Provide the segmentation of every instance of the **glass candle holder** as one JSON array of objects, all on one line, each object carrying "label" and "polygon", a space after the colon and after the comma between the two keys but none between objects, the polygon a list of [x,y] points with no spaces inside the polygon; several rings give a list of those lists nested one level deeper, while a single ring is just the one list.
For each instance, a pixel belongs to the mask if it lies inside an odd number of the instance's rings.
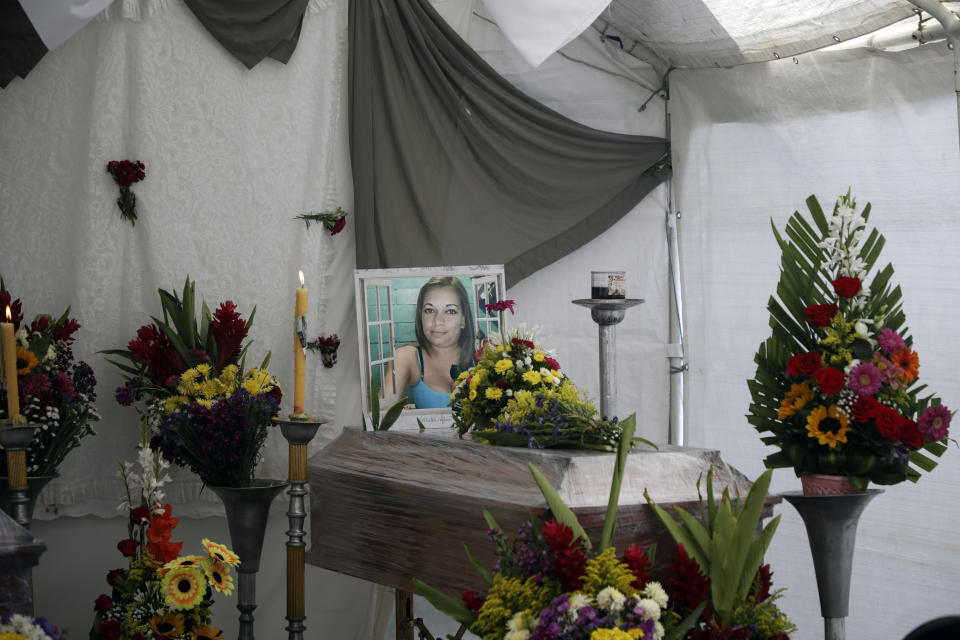
[{"label": "glass candle holder", "polygon": [[625,271],[591,271],[591,299],[625,299]]}]

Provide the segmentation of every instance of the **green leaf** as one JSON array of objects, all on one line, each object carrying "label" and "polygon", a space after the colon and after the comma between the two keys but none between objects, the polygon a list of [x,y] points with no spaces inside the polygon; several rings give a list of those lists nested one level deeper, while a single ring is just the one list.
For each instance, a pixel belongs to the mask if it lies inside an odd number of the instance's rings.
[{"label": "green leaf", "polygon": [[575,539],[578,537],[582,539],[584,545],[587,549],[591,549],[591,542],[586,532],[580,524],[574,513],[565,504],[546,478],[531,462],[527,464],[542,493],[553,516],[558,522],[571,528]]},{"label": "green leaf", "polygon": [[636,413],[634,413],[621,422],[622,429],[616,455],[615,465],[600,542],[597,552],[599,553],[613,545],[616,520],[616,515],[621,486],[629,452],[631,448],[636,424]]},{"label": "green leaf", "polygon": [[476,618],[476,614],[468,609],[463,602],[450,597],[425,583],[417,578],[413,578],[413,583],[418,592],[433,605],[436,609],[464,625],[472,625]]}]

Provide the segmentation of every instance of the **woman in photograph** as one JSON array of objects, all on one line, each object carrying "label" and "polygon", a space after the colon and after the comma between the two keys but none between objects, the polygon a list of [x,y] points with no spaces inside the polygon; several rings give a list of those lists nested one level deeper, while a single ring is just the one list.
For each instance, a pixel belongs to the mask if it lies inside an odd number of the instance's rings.
[{"label": "woman in photograph", "polygon": [[[418,409],[448,407],[455,379],[459,372],[474,366],[474,321],[466,289],[457,277],[433,277],[420,288],[416,307],[415,328],[417,344],[400,347],[396,352],[396,386]],[[387,366],[384,392],[385,398],[395,397],[392,367]]]}]

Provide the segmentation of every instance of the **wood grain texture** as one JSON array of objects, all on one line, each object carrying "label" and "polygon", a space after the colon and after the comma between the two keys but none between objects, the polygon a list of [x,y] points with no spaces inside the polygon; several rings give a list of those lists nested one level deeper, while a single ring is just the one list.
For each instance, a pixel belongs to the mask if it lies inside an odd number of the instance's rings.
[{"label": "wood grain texture", "polygon": [[[467,560],[464,544],[484,568],[492,567],[496,559],[482,515],[482,507],[490,511],[504,531],[511,535],[526,518],[546,513],[545,502],[527,467],[529,461],[537,466],[579,518],[593,541],[600,538],[614,460],[613,454],[558,450],[532,450],[488,446],[468,441],[421,434],[366,432],[348,427],[339,438],[309,460],[308,477],[311,487],[311,548],[306,557],[311,564],[411,592],[413,576],[458,598],[463,589],[485,590],[485,584]],[[700,510],[696,479],[713,465],[715,490],[736,485],[744,495],[750,483],[743,475],[723,463],[716,451],[664,446],[660,451],[641,451],[630,453],[618,511],[617,548],[621,550],[631,543],[645,546],[658,542],[658,566],[670,563],[673,542],[643,498],[644,487],[660,506],[676,504],[695,514]],[[768,506],[780,498],[768,498]]]}]

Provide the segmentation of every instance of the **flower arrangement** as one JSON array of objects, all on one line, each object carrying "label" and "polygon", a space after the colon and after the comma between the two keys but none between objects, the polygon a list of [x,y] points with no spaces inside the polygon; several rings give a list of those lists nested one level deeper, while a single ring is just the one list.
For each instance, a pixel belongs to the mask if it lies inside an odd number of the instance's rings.
[{"label": "flower arrangement", "polygon": [[21,614],[13,614],[7,613],[0,616],[0,639],[5,640],[59,640],[59,630],[43,617],[32,618]]},{"label": "flower arrangement", "polygon": [[559,363],[550,352],[541,346],[536,335],[521,328],[505,333],[502,314],[506,309],[513,312],[514,300],[505,300],[487,305],[488,310],[501,312],[499,343],[486,340],[476,354],[477,364],[472,368],[459,374],[451,396],[454,425],[461,437],[470,430],[478,437],[494,444],[540,448],[549,447],[615,449],[623,427],[617,418],[599,418],[597,410],[588,395],[577,387],[562,371]]},{"label": "flower arrangement", "polygon": [[339,205],[335,211],[329,211],[314,213],[303,214],[296,216],[296,219],[304,220],[308,229],[312,222],[320,222],[328,231],[332,235],[336,235],[342,231],[345,227],[347,214]]},{"label": "flower arrangement", "polygon": [[136,206],[136,198],[130,187],[133,183],[141,181],[145,178],[145,164],[138,160],[109,161],[106,170],[113,178],[120,190],[120,194],[117,203],[122,218],[130,222],[134,226],[137,219]]},{"label": "flower arrangement", "polygon": [[[101,419],[95,404],[96,379],[92,369],[86,362],[75,359],[72,349],[75,333],[81,326],[78,321],[69,316],[69,308],[56,319],[49,315],[37,315],[29,325],[24,320],[21,299],[13,299],[0,277],[0,310],[10,306],[17,344],[17,379],[21,412],[28,422],[40,426],[33,439],[27,453],[27,474],[34,476],[47,476],[56,474],[64,459],[88,435],[96,433],[90,424]],[[0,471],[6,476],[6,458],[0,455]],[[0,392],[0,406],[6,407],[6,389]]]},{"label": "flower arrangement", "polygon": [[768,304],[772,336],[762,343],[756,355],[757,373],[748,383],[753,400],[747,420],[763,435],[762,442],[780,449],[765,459],[766,467],[793,467],[798,476],[809,473],[847,476],[853,486],[863,490],[870,481],[887,485],[920,478],[920,471],[931,471],[946,448],[951,414],[938,397],[919,395],[925,386],[917,386],[919,359],[905,325],[900,288],[889,283],[894,271],[890,264],[876,272],[870,285],[865,283],[886,241],[875,229],[866,235],[870,204],[859,211],[849,192],[838,199],[829,217],[813,195],[807,201],[812,224],[797,212],[787,222],[784,239],[774,226],[774,234],[782,250],[780,283]]},{"label": "flower arrangement", "polygon": [[267,369],[269,353],[261,366],[243,373],[246,353],[250,343],[244,343],[256,311],[245,322],[231,301],[223,302],[212,315],[204,302],[199,327],[195,314],[195,284],[187,278],[181,297],[163,290],[159,291],[165,319],[141,327],[126,349],[105,351],[128,361],[107,360],[119,368],[127,382],[116,391],[117,402],[127,407],[146,397],[147,407],[142,416],[148,423],[152,437],[149,444],[167,459],[198,474],[204,483],[216,486],[243,487],[251,483],[273,417],[278,411],[283,392]]},{"label": "flower arrangement", "polygon": [[320,335],[313,341],[307,342],[306,349],[320,353],[323,365],[327,368],[331,368],[337,363],[337,354],[341,341],[337,334],[334,333],[329,336]]},{"label": "flower arrangement", "polygon": [[[222,638],[220,630],[212,627],[211,612],[214,591],[230,596],[234,588],[230,568],[239,564],[237,555],[221,544],[203,538],[206,556],[179,556],[183,543],[171,541],[172,533],[179,520],[171,515],[171,504],[163,504],[164,496],[162,486],[171,480],[166,471],[169,465],[158,452],[151,450],[144,430],[138,452],[139,473],[135,473],[131,462],[120,463],[120,471],[126,491],[126,499],[119,508],[128,512],[127,537],[118,543],[117,548],[128,560],[128,567],[109,570],[106,579],[111,588],[110,594],[103,593],[96,598],[94,605],[96,613],[89,636],[90,640],[218,640]],[[132,489],[139,489],[138,500],[132,494]]]}]

